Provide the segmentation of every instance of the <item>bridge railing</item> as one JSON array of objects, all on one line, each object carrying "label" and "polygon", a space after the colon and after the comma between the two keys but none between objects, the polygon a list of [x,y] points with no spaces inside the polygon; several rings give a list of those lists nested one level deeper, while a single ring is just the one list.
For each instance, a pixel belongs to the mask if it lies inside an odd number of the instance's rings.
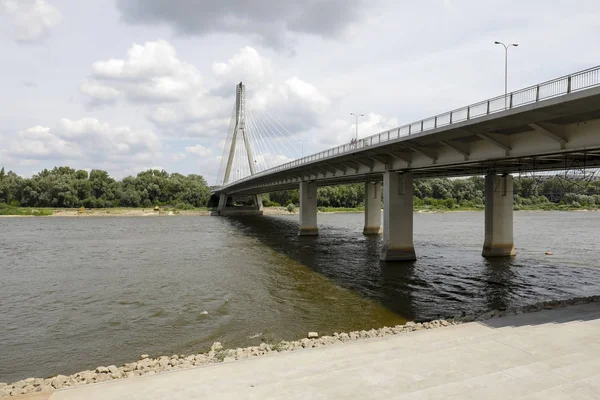
[{"label": "bridge railing", "polygon": [[286,163],[260,172],[231,183],[235,184],[262,176],[343,154],[350,153],[363,148],[403,137],[421,133],[465,121],[483,117],[492,114],[523,106],[600,85],[600,65],[588,69],[519,90],[454,110],[360,139],[355,144],[345,144]]}]

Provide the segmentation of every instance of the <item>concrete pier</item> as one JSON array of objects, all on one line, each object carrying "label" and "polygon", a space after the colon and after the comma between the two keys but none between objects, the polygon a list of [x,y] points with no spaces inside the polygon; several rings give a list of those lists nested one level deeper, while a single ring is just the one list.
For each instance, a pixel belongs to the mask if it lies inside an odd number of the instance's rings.
[{"label": "concrete pier", "polygon": [[383,184],[384,190],[384,214],[383,237],[383,245],[380,258],[383,261],[409,261],[416,260],[413,242],[413,179],[411,173],[399,173],[391,171],[386,171],[383,176],[384,180]]},{"label": "concrete pier", "polygon": [[365,208],[364,214],[365,216],[365,222],[363,232],[366,235],[380,235],[383,231],[381,224],[382,219],[381,212],[381,183],[379,182],[371,183],[373,182],[365,182],[365,200],[364,204]]},{"label": "concrete pier", "polygon": [[513,236],[513,180],[511,175],[487,175],[485,178],[485,237],[482,256],[486,257],[509,256],[515,256],[515,250]]},{"label": "concrete pier", "polygon": [[299,211],[299,229],[298,236],[314,236],[318,235],[317,218],[317,185],[313,182],[301,182],[300,185],[299,196],[300,200]]}]

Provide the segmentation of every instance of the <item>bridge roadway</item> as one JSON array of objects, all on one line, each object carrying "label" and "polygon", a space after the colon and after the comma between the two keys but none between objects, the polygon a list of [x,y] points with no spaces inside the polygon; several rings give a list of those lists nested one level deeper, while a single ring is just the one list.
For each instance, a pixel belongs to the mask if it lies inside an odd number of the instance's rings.
[{"label": "bridge roadway", "polygon": [[[347,144],[276,167],[214,189],[213,194],[220,196],[218,211],[222,215],[234,209],[230,200],[236,196],[253,195],[257,209],[261,208],[258,194],[300,188],[300,214],[299,235],[317,235],[317,186],[365,182],[365,234],[384,234],[381,261],[415,260],[412,230],[413,194],[412,183],[415,178],[485,175],[485,234],[483,256],[511,256],[515,254],[513,236],[513,186],[511,173],[577,169],[600,167],[600,66],[590,69],[514,92],[508,95],[488,100],[447,113],[362,139],[355,145]],[[383,190],[383,228],[381,213],[381,190]]]}]

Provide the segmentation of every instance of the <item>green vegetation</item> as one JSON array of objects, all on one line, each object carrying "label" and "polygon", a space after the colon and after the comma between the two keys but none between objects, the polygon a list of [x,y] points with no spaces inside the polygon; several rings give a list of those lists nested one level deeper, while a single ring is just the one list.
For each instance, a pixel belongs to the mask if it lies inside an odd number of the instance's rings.
[{"label": "green vegetation", "polygon": [[93,170],[89,173],[84,170],[75,170],[69,167],[56,167],[51,170],[45,169],[29,178],[23,178],[12,172],[5,173],[4,168],[0,169],[0,202],[15,207],[22,207],[89,208],[136,207],[172,206],[178,209],[191,209],[199,207],[206,207],[210,195],[210,191],[203,177],[191,174],[186,176],[176,173],[170,174],[165,171],[150,170],[139,173],[136,177],[127,177],[120,181],[111,178],[106,171]]},{"label": "green vegetation", "polygon": [[[69,167],[56,167],[51,170],[45,169],[29,178],[22,178],[13,172],[0,169],[0,215],[50,215],[52,211],[41,208],[97,208],[134,207],[153,208],[158,206],[175,210],[205,210],[209,203],[210,191],[204,178],[198,175],[185,175],[156,170],[145,171],[118,181],[110,177],[106,171],[93,170],[89,173],[84,170],[75,170]],[[600,180],[568,179],[558,176],[549,176],[534,178],[514,178],[514,199],[515,209],[526,210],[550,210],[595,209],[600,208]],[[448,179],[442,178],[418,180],[414,182],[414,205],[416,210],[446,211],[451,210],[484,210],[484,180],[481,176],[463,179]],[[364,184],[350,184],[318,188],[318,206],[320,212],[358,212],[364,209]],[[285,207],[290,212],[294,212],[299,203],[298,190],[273,192],[262,196],[265,207]]]},{"label": "green vegetation", "polygon": [[47,209],[37,209],[14,207],[6,204],[0,203],[0,215],[4,215],[27,216],[47,216],[52,215],[52,211]]},{"label": "green vegetation", "polygon": [[[591,180],[577,179],[566,179],[560,176],[548,176],[535,178],[525,177],[514,179],[514,202],[516,210],[552,210],[595,209],[600,208],[600,179]],[[461,179],[453,179],[439,178],[418,180],[414,182],[414,204],[415,210],[447,211],[452,210],[483,210],[485,185],[483,177],[472,177]],[[353,184],[318,188],[318,206],[320,212],[357,212],[363,210],[364,202],[364,184]],[[291,190],[272,193],[265,197],[270,202],[280,204],[299,204],[298,190]]]}]

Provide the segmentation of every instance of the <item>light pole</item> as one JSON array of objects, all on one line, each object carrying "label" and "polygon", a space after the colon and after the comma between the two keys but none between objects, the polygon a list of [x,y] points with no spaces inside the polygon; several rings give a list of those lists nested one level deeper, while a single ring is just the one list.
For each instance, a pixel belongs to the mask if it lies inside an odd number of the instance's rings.
[{"label": "light pole", "polygon": [[302,154],[301,158],[303,158],[303,148],[304,142],[308,141],[306,140],[298,140],[298,142],[301,142],[302,150],[301,149],[302,153],[300,154]]},{"label": "light pole", "polygon": [[495,44],[502,45],[505,49],[505,109],[507,109],[508,108],[507,103],[507,66],[508,48],[512,46],[517,47],[519,43],[515,43],[507,45],[501,42],[495,40]]},{"label": "light pole", "polygon": [[357,141],[358,135],[358,118],[364,116],[363,114],[350,113],[350,115],[351,115],[355,116],[356,124],[356,134],[355,138]]}]

